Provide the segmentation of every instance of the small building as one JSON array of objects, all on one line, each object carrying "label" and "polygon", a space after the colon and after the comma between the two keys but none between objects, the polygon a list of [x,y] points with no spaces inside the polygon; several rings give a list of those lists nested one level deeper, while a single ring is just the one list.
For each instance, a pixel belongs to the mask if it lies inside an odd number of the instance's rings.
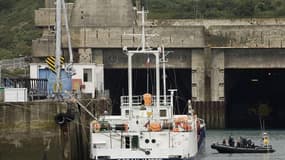
[{"label": "small building", "polygon": [[[63,92],[67,91],[80,92],[84,94],[89,94],[93,99],[95,96],[96,90],[99,91],[103,91],[104,89],[104,78],[103,65],[99,65],[94,63],[77,63],[72,65],[75,71],[75,75],[71,76],[70,76],[63,68],[61,73],[62,91]],[[46,63],[31,63],[30,66],[30,78],[34,78],[35,79],[39,78],[42,79],[48,79],[47,92],[51,97],[55,89],[56,75],[53,71],[51,71]]]}]

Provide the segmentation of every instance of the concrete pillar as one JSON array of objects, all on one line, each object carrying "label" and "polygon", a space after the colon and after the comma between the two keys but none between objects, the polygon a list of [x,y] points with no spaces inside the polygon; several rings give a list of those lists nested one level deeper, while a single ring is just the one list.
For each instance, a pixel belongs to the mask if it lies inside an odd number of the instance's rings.
[{"label": "concrete pillar", "polygon": [[92,62],[98,64],[104,64],[103,61],[103,49],[93,49],[92,58]]},{"label": "concrete pillar", "polygon": [[224,70],[225,66],[224,61],[224,50],[222,49],[214,49],[216,50],[212,50],[212,55],[211,72],[211,101],[224,101]]},{"label": "concrete pillar", "polygon": [[195,101],[205,101],[205,62],[204,53],[204,49],[193,49],[192,52],[192,91],[192,100]]},{"label": "concrete pillar", "polygon": [[80,48],[78,49],[79,55],[79,63],[92,63],[92,49],[90,48]]}]

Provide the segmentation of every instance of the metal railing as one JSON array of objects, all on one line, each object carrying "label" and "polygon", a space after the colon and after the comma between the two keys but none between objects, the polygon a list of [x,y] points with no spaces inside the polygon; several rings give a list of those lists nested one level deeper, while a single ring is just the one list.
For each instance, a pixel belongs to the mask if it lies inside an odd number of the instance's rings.
[{"label": "metal railing", "polygon": [[[132,96],[132,106],[138,106],[143,105],[143,96],[141,95],[139,96],[135,95],[137,96]],[[160,105],[164,105],[168,106],[171,105],[171,97],[172,96],[168,95],[166,97],[165,105],[164,102],[164,96],[160,96]],[[128,96],[121,96],[121,106],[128,106],[129,104],[129,100]],[[156,104],[156,96],[152,96],[152,106],[155,106]]]}]

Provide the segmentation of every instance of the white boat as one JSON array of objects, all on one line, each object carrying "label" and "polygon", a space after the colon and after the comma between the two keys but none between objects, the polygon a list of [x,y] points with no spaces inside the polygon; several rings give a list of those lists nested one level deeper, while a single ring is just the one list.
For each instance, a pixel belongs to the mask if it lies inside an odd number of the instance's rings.
[{"label": "white boat", "polygon": [[[166,95],[165,74],[165,65],[163,65],[164,94],[160,96],[160,75],[159,71],[160,65],[160,57],[163,57],[162,61],[165,62],[164,48],[153,50],[145,47],[144,18],[144,9],[140,12],[142,15],[142,47],[133,51],[129,51],[125,46],[123,50],[128,56],[128,96],[121,96],[121,115],[117,116],[109,115],[104,115],[90,123],[90,158],[93,159],[193,159],[198,153],[200,148],[203,144],[205,137],[205,124],[203,120],[198,118],[192,109],[190,99],[188,102],[188,114],[182,115],[175,115],[173,110],[174,106],[174,95],[176,90],[169,90],[171,95]],[[152,95],[148,93],[141,95],[132,95],[132,56],[135,54],[153,54],[156,58],[156,95]]]}]

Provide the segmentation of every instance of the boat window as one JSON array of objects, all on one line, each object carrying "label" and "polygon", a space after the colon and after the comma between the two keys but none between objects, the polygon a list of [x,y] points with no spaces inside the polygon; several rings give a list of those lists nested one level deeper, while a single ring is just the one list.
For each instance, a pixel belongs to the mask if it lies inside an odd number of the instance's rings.
[{"label": "boat window", "polygon": [[145,139],[145,143],[148,144],[149,143],[149,139]]},{"label": "boat window", "polygon": [[83,81],[86,82],[92,82],[92,69],[85,68],[84,70],[83,68]]},{"label": "boat window", "polygon": [[125,148],[130,148],[130,138],[131,137],[127,136],[125,138]]},{"label": "boat window", "polygon": [[132,143],[132,149],[134,149],[139,148],[139,140],[138,136],[132,136],[131,145]]},{"label": "boat window", "polygon": [[129,115],[129,110],[125,110],[125,115]]},{"label": "boat window", "polygon": [[167,111],[165,110],[160,110],[160,117],[167,117]]}]

